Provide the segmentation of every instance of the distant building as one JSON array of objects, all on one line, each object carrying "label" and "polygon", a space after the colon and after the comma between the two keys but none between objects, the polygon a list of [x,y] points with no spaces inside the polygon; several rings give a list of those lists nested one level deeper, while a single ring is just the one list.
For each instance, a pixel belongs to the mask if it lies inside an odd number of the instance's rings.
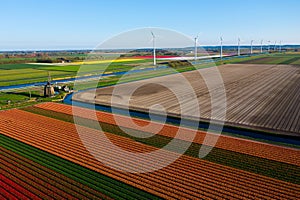
[{"label": "distant building", "polygon": [[69,92],[70,90],[68,86],[67,85],[61,86],[56,84],[54,87],[54,91],[57,92],[63,91],[64,92]]},{"label": "distant building", "polygon": [[71,60],[70,60],[63,58],[58,58],[58,61],[62,63],[71,63]]},{"label": "distant building", "polygon": [[48,73],[48,79],[47,83],[44,87],[44,97],[50,97],[54,96],[55,93],[54,88],[51,84],[51,79],[49,71]]},{"label": "distant building", "polygon": [[55,92],[60,92],[58,91],[62,90],[62,88],[59,84],[58,86],[56,82],[56,86],[55,84],[54,89]]},{"label": "distant building", "polygon": [[65,92],[69,92],[70,90],[68,86],[66,85],[62,87],[62,90]]},{"label": "distant building", "polygon": [[54,96],[55,93],[54,88],[49,81],[48,81],[46,85],[44,87],[44,97],[50,97]]}]

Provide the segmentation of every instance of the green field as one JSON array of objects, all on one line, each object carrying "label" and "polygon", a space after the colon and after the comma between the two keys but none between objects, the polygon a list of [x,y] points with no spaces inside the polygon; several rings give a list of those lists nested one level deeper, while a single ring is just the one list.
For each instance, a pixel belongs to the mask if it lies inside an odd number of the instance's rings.
[{"label": "green field", "polygon": [[3,106],[10,108],[12,105],[21,104],[25,102],[29,102],[30,98],[30,97],[35,99],[40,98],[42,97],[39,91],[31,91],[29,94],[29,91],[24,91],[20,92],[0,92],[0,102],[1,110]]},{"label": "green field", "polygon": [[42,82],[46,82],[48,77],[48,72],[50,72],[51,77],[55,82],[55,79],[60,79],[74,77],[76,76],[79,69],[80,69],[80,75],[94,75],[105,72],[109,73],[121,71],[128,71],[133,67],[139,64],[143,65],[143,67],[147,67],[148,60],[142,60],[140,61],[127,61],[115,63],[108,64],[104,63],[96,64],[73,65],[54,65],[32,64],[0,64],[0,86],[5,86],[22,84],[31,83]]},{"label": "green field", "polygon": [[23,90],[11,92],[0,92],[0,110],[3,110],[15,108],[24,107],[32,105],[43,102],[56,101],[61,101],[64,97],[66,93],[62,92],[61,92],[53,97],[44,97],[43,95],[43,91],[40,89],[23,89]]},{"label": "green field", "polygon": [[262,56],[254,57],[252,58],[254,59],[241,60],[231,61],[230,63],[250,64],[278,64],[278,65],[282,64],[295,65],[300,64],[300,54],[291,53],[287,53],[285,54],[271,54]]},{"label": "green field", "polygon": [[[80,68],[80,75],[94,75],[105,72],[108,73],[123,71],[127,71],[137,66],[139,68],[152,67],[152,59],[147,59],[143,60],[126,61],[114,63],[85,64],[81,66],[77,64],[63,65],[58,65],[28,64],[0,64],[0,86],[5,86],[22,84],[29,83],[42,82],[47,81],[48,73],[49,71],[53,80],[66,78],[75,77]],[[300,54],[292,53],[272,54],[256,55],[251,57],[239,58],[233,58],[229,60],[219,61],[215,63],[211,63],[201,64],[200,66],[190,67],[191,66],[178,68],[178,72],[190,71],[196,68],[200,68],[223,64],[237,63],[252,64],[285,64],[300,65]],[[150,76],[145,74],[142,76]],[[154,77],[154,74],[150,75]]]},{"label": "green field", "polygon": [[29,94],[27,95],[23,94],[19,94],[5,93],[0,92],[0,105],[3,104],[7,104],[8,99],[9,100],[14,101],[19,101],[28,100],[29,98]]},{"label": "green field", "polygon": [[[48,71],[43,69],[44,65],[22,64],[3,64],[1,65],[0,66],[0,86],[18,85],[19,84],[31,83],[44,81],[46,82],[48,75]],[[67,72],[63,71],[53,70],[55,71],[51,71],[51,77],[54,78],[60,78],[73,75],[74,73]]]},{"label": "green field", "polygon": [[297,60],[291,63],[293,65],[300,65],[300,59],[297,59]]}]

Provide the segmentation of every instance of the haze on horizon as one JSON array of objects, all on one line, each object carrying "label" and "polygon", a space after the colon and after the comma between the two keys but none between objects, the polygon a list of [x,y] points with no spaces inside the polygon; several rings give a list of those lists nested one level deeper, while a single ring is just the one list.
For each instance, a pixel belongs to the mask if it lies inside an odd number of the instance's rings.
[{"label": "haze on horizon", "polygon": [[300,44],[300,39],[298,35],[300,31],[298,10],[300,6],[300,2],[295,0],[279,1],[264,0],[244,1],[235,0],[225,1],[218,0],[210,2],[193,0],[181,1],[174,1],[168,0],[164,1],[154,0],[150,2],[133,0],[129,1],[114,0],[110,1],[100,1],[92,0],[87,2],[66,0],[64,1],[13,0],[1,2],[1,11],[0,15],[2,27],[0,34],[0,50],[77,49],[93,48],[102,42],[122,32],[143,27],[156,27],[174,30],[193,37],[199,33],[199,45],[218,45],[220,36],[224,37],[224,44],[235,45],[239,36],[243,45],[249,44],[252,39],[258,44],[261,40],[274,42],[282,41],[282,44]]}]

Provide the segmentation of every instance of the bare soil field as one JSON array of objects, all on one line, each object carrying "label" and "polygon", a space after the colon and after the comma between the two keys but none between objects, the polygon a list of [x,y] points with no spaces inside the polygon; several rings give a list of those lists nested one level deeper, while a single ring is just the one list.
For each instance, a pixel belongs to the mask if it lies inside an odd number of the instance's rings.
[{"label": "bare soil field", "polygon": [[[216,67],[222,76],[226,92],[226,99],[227,103],[226,112],[226,124],[242,127],[251,128],[296,136],[300,136],[300,66],[284,65],[238,64],[229,64]],[[103,105],[111,105],[112,93],[117,101],[114,101],[114,106],[124,107],[124,99],[130,98],[129,105],[131,109],[148,112],[152,105],[158,104],[162,105],[166,110],[169,115],[180,117],[180,111],[181,107],[187,107],[193,112],[199,105],[202,120],[210,120],[212,110],[210,92],[220,90],[222,84],[214,84],[209,91],[202,76],[196,71],[191,71],[180,74],[177,74],[159,77],[97,89],[95,94],[91,91],[87,91],[75,94],[72,99],[87,102],[93,102]],[[194,91],[187,89],[180,79],[181,74],[187,79],[195,92],[199,104],[194,103],[191,98],[195,97],[190,94]],[[206,73],[205,79],[210,80],[214,82],[215,75],[212,73],[215,68],[200,69],[201,74]],[[179,102],[171,89],[176,89],[177,95],[184,96],[184,101]],[[137,88],[131,96],[130,92],[133,88]],[[218,121],[218,115],[214,115],[213,119]],[[197,116],[196,113],[190,112],[192,117]],[[117,89],[117,93],[112,92]]]}]

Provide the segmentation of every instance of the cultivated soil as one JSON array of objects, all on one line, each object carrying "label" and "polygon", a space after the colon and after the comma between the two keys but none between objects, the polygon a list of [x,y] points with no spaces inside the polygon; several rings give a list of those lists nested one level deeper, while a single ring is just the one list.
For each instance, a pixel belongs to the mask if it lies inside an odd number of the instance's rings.
[{"label": "cultivated soil", "polygon": [[[103,88],[98,88],[94,94],[92,90],[74,94],[73,99],[86,102],[95,102],[96,104],[109,105],[126,108],[129,99],[129,109],[148,112],[150,108],[152,111],[161,112],[160,106],[154,106],[158,104],[164,107],[167,113],[172,116],[182,117],[199,118],[197,110],[200,107],[200,120],[222,120],[222,114],[217,112],[212,114],[211,94],[216,101],[214,111],[221,107],[219,99],[222,99],[222,87],[225,87],[226,93],[226,124],[242,127],[251,128],[289,135],[300,136],[300,67],[289,65],[272,65],[250,64],[229,64],[220,66],[197,70],[183,73],[164,76]],[[217,71],[219,72],[223,80],[220,83]]]}]

